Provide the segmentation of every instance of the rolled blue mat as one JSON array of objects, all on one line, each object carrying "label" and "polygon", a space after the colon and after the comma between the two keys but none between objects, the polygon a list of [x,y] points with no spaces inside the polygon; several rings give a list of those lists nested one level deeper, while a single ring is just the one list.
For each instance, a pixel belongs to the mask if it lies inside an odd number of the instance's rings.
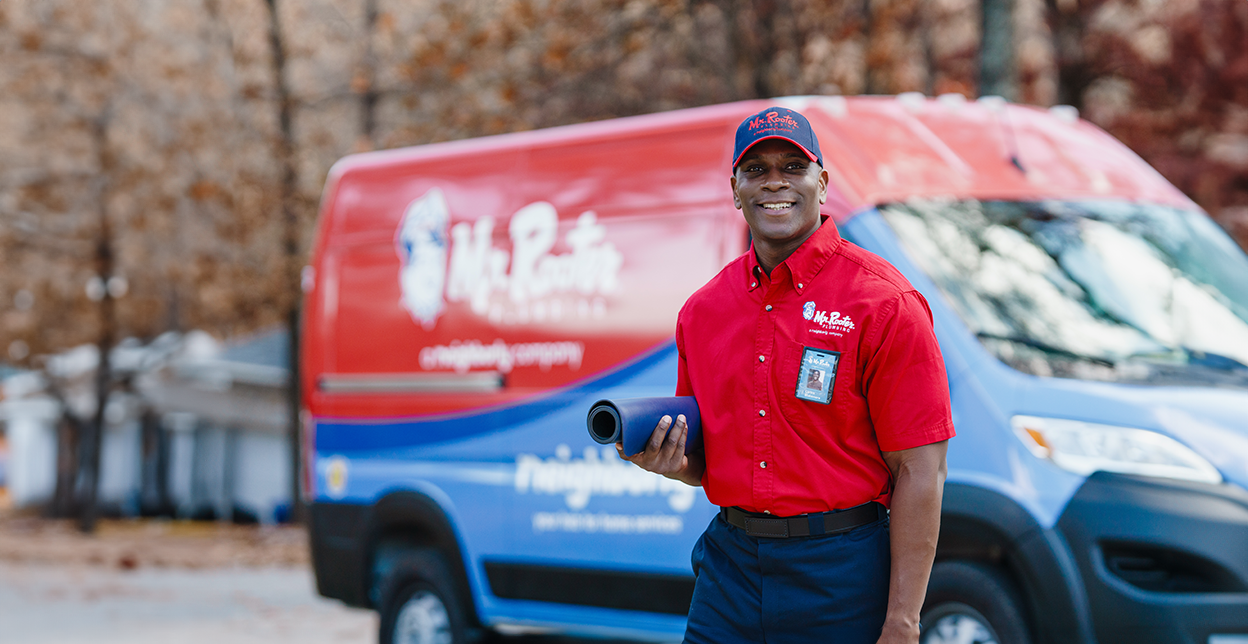
[{"label": "rolled blue mat", "polygon": [[622,441],[625,454],[631,456],[644,450],[647,441],[664,415],[671,415],[673,428],[677,415],[684,414],[688,427],[685,454],[700,447],[701,438],[699,410],[695,398],[691,396],[680,397],[664,397],[600,400],[592,406],[587,416],[587,427],[592,439],[601,444],[609,444]]}]

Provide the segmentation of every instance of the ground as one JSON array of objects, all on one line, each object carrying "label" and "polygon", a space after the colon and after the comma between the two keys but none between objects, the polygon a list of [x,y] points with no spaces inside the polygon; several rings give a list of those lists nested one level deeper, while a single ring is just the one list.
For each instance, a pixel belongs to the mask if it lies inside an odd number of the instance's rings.
[{"label": "ground", "polygon": [[[72,521],[47,519],[31,514],[0,508],[0,644],[272,644],[295,643],[304,644],[375,643],[378,619],[372,611],[350,608],[316,594],[305,529],[293,526],[240,526],[222,523],[142,519],[101,521],[96,535],[83,535]],[[491,640],[503,644],[585,644],[582,640],[559,637],[518,636]]]},{"label": "ground", "polygon": [[232,567],[261,568],[268,567],[309,569],[307,534],[302,528],[291,526],[242,526],[213,522],[158,520],[102,520],[95,535],[83,535],[72,521],[48,520],[35,515],[0,511],[0,562],[112,568],[120,570],[158,569],[215,569]]},{"label": "ground", "polygon": [[0,642],[7,644],[200,644],[228,642],[240,644],[290,642],[325,644],[375,641],[376,620],[372,612],[347,608],[314,595],[311,574],[303,569],[285,568],[241,569],[237,568],[197,569],[154,568],[127,570],[97,566],[68,567],[51,564],[0,562]]},{"label": "ground", "polygon": [[0,644],[142,644],[286,642],[321,643],[374,642],[377,622],[373,612],[349,608],[316,595],[309,564],[306,532],[295,526],[240,526],[201,522],[134,520],[104,520],[95,536],[82,535],[72,523],[0,511]]}]

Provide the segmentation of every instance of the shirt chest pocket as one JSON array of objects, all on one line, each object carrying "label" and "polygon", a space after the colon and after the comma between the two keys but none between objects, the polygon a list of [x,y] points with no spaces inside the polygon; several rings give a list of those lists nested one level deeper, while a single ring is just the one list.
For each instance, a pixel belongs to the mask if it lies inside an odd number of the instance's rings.
[{"label": "shirt chest pocket", "polygon": [[794,342],[783,342],[775,389],[781,411],[791,425],[813,429],[825,428],[837,418],[843,417],[842,410],[851,391],[854,377],[853,355],[843,348],[804,345]]}]

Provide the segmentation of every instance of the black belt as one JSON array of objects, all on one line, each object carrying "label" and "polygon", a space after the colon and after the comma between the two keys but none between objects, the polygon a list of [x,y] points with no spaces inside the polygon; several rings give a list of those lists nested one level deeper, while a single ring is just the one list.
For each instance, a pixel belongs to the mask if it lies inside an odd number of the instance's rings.
[{"label": "black belt", "polygon": [[878,521],[888,516],[888,510],[879,502],[871,502],[851,508],[837,511],[813,513],[790,517],[775,517],[768,515],[747,512],[735,507],[721,507],[720,514],[727,523],[743,530],[749,535],[755,537],[782,538],[841,533]]}]

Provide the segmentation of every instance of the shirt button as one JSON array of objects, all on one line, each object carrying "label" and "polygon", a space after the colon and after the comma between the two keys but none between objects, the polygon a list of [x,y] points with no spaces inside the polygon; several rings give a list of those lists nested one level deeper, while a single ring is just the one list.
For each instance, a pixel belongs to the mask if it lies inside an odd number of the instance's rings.
[{"label": "shirt button", "polygon": [[768,510],[764,510],[764,512],[762,513],[770,515],[772,513]]},{"label": "shirt button", "polygon": [[765,469],[767,466],[767,462],[765,461],[763,461],[759,463],[760,467],[761,468]]},{"label": "shirt button", "polygon": [[797,288],[800,289],[804,288],[804,284],[800,283],[798,283]]},{"label": "shirt button", "polygon": [[757,287],[757,282],[752,282],[751,284],[751,288]]},{"label": "shirt button", "polygon": [[765,308],[766,311],[770,311],[773,309],[772,305],[766,305]]},{"label": "shirt button", "polygon": [[766,415],[766,410],[762,409],[760,409],[759,412],[758,411],[760,417]]},{"label": "shirt button", "polygon": [[759,355],[758,358],[759,362],[765,362],[765,356],[763,355]]}]

